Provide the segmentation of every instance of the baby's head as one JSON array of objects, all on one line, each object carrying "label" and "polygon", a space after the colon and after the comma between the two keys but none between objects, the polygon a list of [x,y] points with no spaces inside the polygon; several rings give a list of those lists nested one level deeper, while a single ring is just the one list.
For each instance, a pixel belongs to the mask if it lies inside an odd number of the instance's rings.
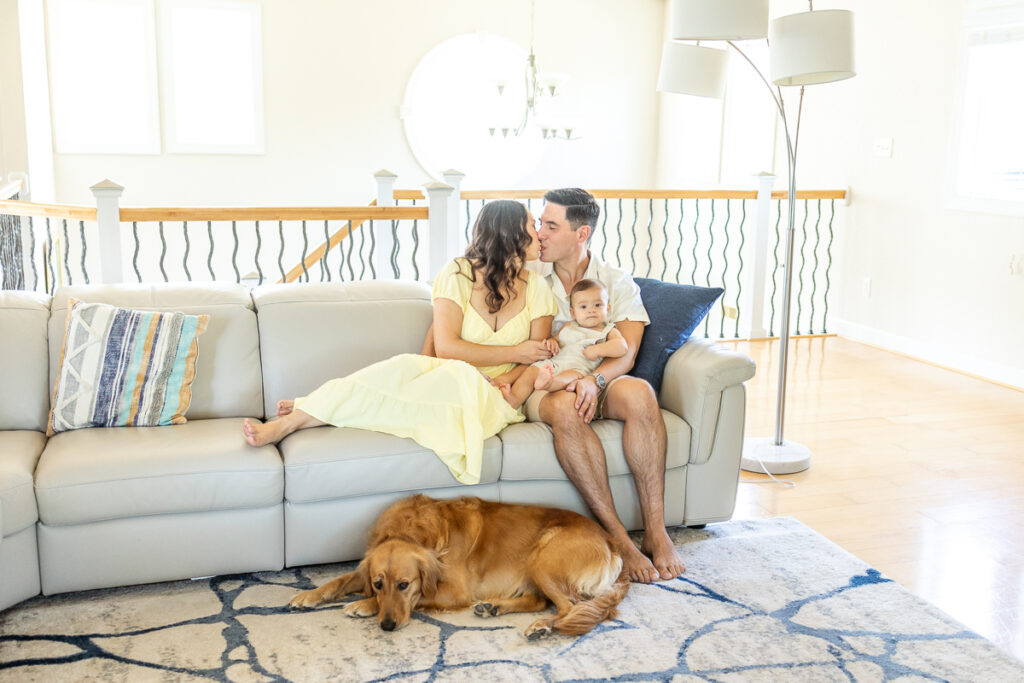
[{"label": "baby's head", "polygon": [[592,329],[603,327],[606,321],[608,312],[608,293],[603,284],[596,280],[590,279],[582,279],[572,289],[570,293],[570,310],[575,321],[582,327]]}]

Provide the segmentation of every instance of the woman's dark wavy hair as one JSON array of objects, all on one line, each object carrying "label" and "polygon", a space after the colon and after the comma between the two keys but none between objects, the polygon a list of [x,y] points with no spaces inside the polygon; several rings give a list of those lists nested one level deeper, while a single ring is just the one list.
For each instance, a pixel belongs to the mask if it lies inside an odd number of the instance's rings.
[{"label": "woman's dark wavy hair", "polygon": [[[486,290],[485,301],[491,314],[495,313],[515,294],[515,281],[522,276],[527,249],[532,239],[527,227],[528,215],[525,205],[511,200],[496,200],[486,203],[478,215],[474,227],[472,240],[467,249],[465,256],[476,273],[480,273]],[[475,282],[475,273],[462,274]]]}]

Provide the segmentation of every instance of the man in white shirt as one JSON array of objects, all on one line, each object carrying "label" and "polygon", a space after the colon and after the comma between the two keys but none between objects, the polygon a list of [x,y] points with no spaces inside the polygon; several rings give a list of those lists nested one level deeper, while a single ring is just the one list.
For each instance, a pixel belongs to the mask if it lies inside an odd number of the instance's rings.
[{"label": "man in white shirt", "polygon": [[[678,577],[685,569],[664,526],[664,481],[666,454],[666,430],[653,389],[646,381],[626,375],[632,368],[646,324],[650,322],[640,296],[640,291],[629,273],[603,263],[588,251],[588,242],[601,210],[593,196],[578,188],[549,191],[544,197],[546,204],[537,229],[541,260],[546,276],[560,308],[554,322],[553,334],[570,319],[568,291],[581,279],[590,278],[602,282],[609,291],[609,322],[614,322],[630,348],[624,357],[604,360],[592,374],[582,378],[557,393],[535,392],[526,403],[527,419],[544,422],[553,427],[555,452],[561,465],[599,521],[611,535],[624,558],[624,567],[632,581],[648,583]],[[640,550],[633,543],[614,509],[603,446],[589,423],[597,416],[624,421],[623,450],[636,483],[645,526],[645,535]]]}]

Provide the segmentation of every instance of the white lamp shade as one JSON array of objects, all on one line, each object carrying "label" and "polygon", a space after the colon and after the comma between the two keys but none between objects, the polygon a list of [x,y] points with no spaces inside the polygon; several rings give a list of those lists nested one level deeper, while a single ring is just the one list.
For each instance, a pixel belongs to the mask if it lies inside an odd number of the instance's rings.
[{"label": "white lamp shade", "polygon": [[843,80],[855,76],[853,13],[846,10],[820,10],[785,16],[772,21],[769,30],[770,75],[773,83],[780,86],[809,85]]},{"label": "white lamp shade", "polygon": [[664,46],[657,88],[660,91],[707,97],[722,97],[725,87],[729,54],[728,51],[669,41]]},{"label": "white lamp shade", "polygon": [[768,28],[769,5],[768,0],[673,0],[670,22],[670,38],[676,40],[733,40],[762,39],[766,37]]}]

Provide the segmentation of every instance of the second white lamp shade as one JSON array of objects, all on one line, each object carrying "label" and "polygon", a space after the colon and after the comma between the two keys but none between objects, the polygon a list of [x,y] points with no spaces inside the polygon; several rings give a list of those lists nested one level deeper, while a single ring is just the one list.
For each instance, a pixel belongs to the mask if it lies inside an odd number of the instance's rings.
[{"label": "second white lamp shade", "polygon": [[670,30],[670,38],[676,40],[735,40],[764,39],[768,30],[769,0],[673,0],[671,9]]},{"label": "second white lamp shade", "polygon": [[717,98],[722,98],[725,88],[729,55],[727,51],[684,43],[668,41],[664,45],[657,87],[658,91]]},{"label": "second white lamp shade", "polygon": [[855,76],[853,16],[852,12],[845,10],[819,10],[780,17],[771,22],[769,32],[770,80],[777,86],[801,86],[838,81]]}]

